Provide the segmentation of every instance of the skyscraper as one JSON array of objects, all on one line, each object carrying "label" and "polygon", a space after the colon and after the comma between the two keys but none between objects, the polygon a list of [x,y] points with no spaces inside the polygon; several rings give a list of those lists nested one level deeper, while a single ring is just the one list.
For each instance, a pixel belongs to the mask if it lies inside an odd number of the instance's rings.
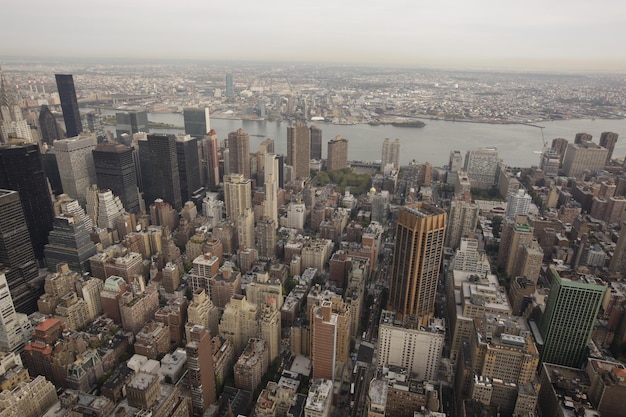
[{"label": "skyscraper", "polygon": [[92,151],[95,149],[96,141],[95,136],[79,136],[55,141],[54,148],[63,189],[64,193],[77,200],[83,206],[86,202],[86,189],[96,182],[95,168]]},{"label": "skyscraper", "polygon": [[118,138],[123,134],[128,134],[130,135],[141,132],[148,133],[149,129],[147,113],[146,111],[132,111],[130,112],[120,112],[116,113],[116,135]]},{"label": "skyscraper", "polygon": [[15,309],[5,274],[0,271],[0,350],[7,352],[13,351],[17,352],[21,350],[30,337],[28,330],[32,330],[27,316],[21,313],[17,313]]},{"label": "skyscraper", "polygon": [[226,97],[234,97],[234,92],[233,77],[231,73],[227,73],[226,76]]},{"label": "skyscraper", "polygon": [[500,161],[497,150],[496,148],[481,148],[467,152],[465,160],[464,170],[469,175],[469,179],[472,187],[483,189],[488,189],[495,185],[498,177],[496,175],[499,161]]},{"label": "skyscraper", "polygon": [[310,154],[311,159],[320,160],[322,159],[322,130],[315,125],[310,126],[311,148],[311,156]]},{"label": "skyscraper", "polygon": [[328,142],[327,155],[327,170],[330,171],[339,170],[348,167],[348,161],[347,163],[348,153],[348,140],[340,136],[336,136],[335,138]]},{"label": "skyscraper", "polygon": [[139,211],[139,207],[138,184],[136,172],[135,161],[133,157],[133,149],[122,144],[108,143],[98,144],[92,152],[94,161],[97,184],[100,189],[109,189],[115,195],[119,196],[125,209],[129,212],[135,213]]},{"label": "skyscraper", "polygon": [[0,142],[5,143],[11,138],[16,138],[25,139],[31,143],[33,139],[30,127],[27,122],[23,117],[22,110],[18,103],[16,94],[7,81],[5,75],[0,71]]},{"label": "skyscraper", "polygon": [[470,203],[463,201],[452,201],[448,221],[446,237],[446,245],[456,250],[459,246],[462,238],[467,236],[475,230],[478,222],[479,212],[479,207],[475,204]]},{"label": "skyscraper", "polygon": [[381,163],[381,167],[384,168],[388,164],[393,164],[395,168],[399,169],[400,165],[400,141],[401,140],[397,139],[392,143],[389,138],[385,138],[382,147]]},{"label": "skyscraper", "polygon": [[179,171],[175,136],[171,135],[159,135],[153,134],[147,136],[146,140],[139,140],[139,158],[142,176],[144,199],[147,207],[159,198],[169,203],[177,210],[182,209],[182,202],[180,186]]},{"label": "skyscraper", "polygon": [[306,124],[302,122],[296,122],[287,128],[287,165],[293,166],[294,178],[299,179],[307,179],[310,175],[310,154],[311,146],[310,131]]},{"label": "skyscraper", "polygon": [[250,137],[243,129],[239,129],[235,132],[229,133],[228,138],[229,162],[229,174],[241,174],[247,179],[251,178],[250,161]]},{"label": "skyscraper", "polygon": [[4,272],[8,283],[16,310],[21,313],[30,314],[37,311],[37,300],[43,292],[43,286],[39,279],[38,267],[29,235],[28,228],[18,193],[14,191],[0,189],[0,264],[7,268]]},{"label": "skyscraper", "polygon": [[599,145],[607,149],[608,151],[607,157],[605,165],[607,165],[610,163],[619,134],[612,132],[603,132],[601,135]]},{"label": "skyscraper", "polygon": [[550,291],[540,326],[540,330],[544,343],[541,355],[541,361],[576,368],[580,367],[585,357],[586,349],[589,342],[606,287],[602,284],[601,280],[591,275],[584,276],[577,279],[561,277],[555,269],[550,268],[548,272],[551,283]]},{"label": "skyscraper", "polygon": [[76,272],[82,273],[89,272],[89,258],[96,254],[96,245],[91,241],[90,234],[91,230],[87,230],[85,223],[78,215],[67,214],[54,217],[54,227],[49,236],[49,242],[45,247],[44,251],[48,270],[52,272],[56,271],[58,263],[67,263],[70,269]]},{"label": "skyscraper", "polygon": [[[30,242],[36,258],[42,260],[44,256],[43,249],[48,240],[48,234],[52,228],[53,218],[53,210],[46,178],[43,169],[38,146],[34,144],[27,144],[23,145],[0,145],[0,188],[18,191],[27,226],[27,230],[30,235]],[[18,296],[13,294],[14,298]]]},{"label": "skyscraper", "polygon": [[586,170],[593,171],[599,170],[603,168],[606,162],[609,150],[598,145],[590,141],[585,140],[581,140],[580,143],[573,143],[568,144],[563,161],[562,167],[566,176],[571,177],[576,177]]},{"label": "skyscraper", "polygon": [[184,125],[185,133],[199,139],[204,137],[211,130],[210,125],[210,120],[209,107],[203,108],[184,108],[183,113]]},{"label": "skyscraper", "polygon": [[252,208],[251,193],[251,180],[245,178],[240,174],[236,174],[232,175],[224,176],[224,199],[227,217],[228,216],[231,221],[237,221],[240,214],[247,208]]},{"label": "skyscraper", "polygon": [[412,320],[417,320],[421,323],[428,324],[428,319],[434,315],[440,265],[442,258],[447,218],[445,210],[423,203],[418,203],[408,206],[402,207],[399,213],[396,228],[396,239],[391,268],[388,309],[396,312],[398,319],[403,321],[407,316]]},{"label": "skyscraper", "polygon": [[264,155],[265,163],[264,162],[265,170],[264,174],[265,182],[265,198],[264,215],[273,220],[275,225],[278,223],[278,212],[277,195],[278,187],[279,161],[278,156],[272,153],[268,153]]},{"label": "skyscraper", "polygon": [[42,141],[48,145],[48,146],[52,146],[54,141],[60,139],[64,138],[62,130],[56,120],[56,119],[50,110],[47,105],[42,105],[40,109],[39,118],[39,124]]},{"label": "skyscraper", "polygon": [[200,164],[198,156],[198,140],[190,135],[178,135],[176,138],[176,144],[181,197],[183,202],[190,201],[193,194],[201,188],[199,172],[200,168]]},{"label": "skyscraper", "polygon": [[188,379],[191,393],[193,412],[193,416],[202,416],[209,406],[215,402],[216,398],[216,390],[211,338],[209,331],[204,326],[198,325],[193,325],[189,331],[189,339],[186,346],[188,375]]},{"label": "skyscraper", "polygon": [[79,135],[83,131],[74,83],[72,74],[55,74],[56,82],[62,109],[65,124],[66,136],[69,137],[74,137]]},{"label": "skyscraper", "polygon": [[626,222],[621,222],[621,227],[617,243],[612,257],[609,264],[609,272],[620,272],[626,275]]},{"label": "skyscraper", "polygon": [[517,193],[513,193],[509,194],[507,207],[506,214],[506,219],[514,219],[516,215],[527,215],[529,211],[532,200],[532,197],[523,189],[519,189]]},{"label": "skyscraper", "polygon": [[316,379],[319,378],[334,380],[337,351],[338,315],[332,311],[332,303],[329,301],[323,301],[321,305],[313,307],[311,314],[311,357],[313,369],[312,372],[312,377]]},{"label": "skyscraper", "polygon": [[206,184],[209,187],[216,187],[221,181],[219,173],[219,162],[218,151],[219,145],[216,130],[210,130],[203,140],[202,145],[204,154],[202,164],[206,166],[207,173]]}]

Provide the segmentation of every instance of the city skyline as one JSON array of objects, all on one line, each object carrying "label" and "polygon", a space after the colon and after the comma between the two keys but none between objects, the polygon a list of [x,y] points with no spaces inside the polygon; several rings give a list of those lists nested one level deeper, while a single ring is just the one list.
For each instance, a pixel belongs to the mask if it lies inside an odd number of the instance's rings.
[{"label": "city skyline", "polygon": [[[626,58],[621,51],[619,30],[626,21],[626,6],[611,0],[590,8],[583,1],[564,6],[556,2],[534,2],[521,4],[493,4],[486,0],[470,3],[454,1],[422,4],[397,0],[384,5],[365,5],[355,2],[300,4],[285,2],[273,3],[271,8],[259,3],[245,2],[235,11],[228,5],[191,1],[177,9],[140,1],[122,5],[125,13],[120,14],[115,4],[94,4],[88,10],[73,0],[42,4],[35,12],[15,3],[3,8],[9,18],[0,30],[0,36],[13,41],[0,49],[0,56],[166,59],[185,60],[190,59],[252,61],[280,61],[478,69],[502,69],[522,71],[619,72],[626,70]],[[170,31],[133,31],[133,27],[140,27],[147,16],[151,26],[176,26],[184,23],[184,37],[172,36]],[[54,44],[40,41],[50,37],[48,19],[60,16],[73,16],[72,25],[60,25],[54,28]],[[104,37],[82,39],[75,34],[92,31],[94,21],[103,23],[108,30]],[[208,46],[204,40],[212,33],[229,33]],[[229,29],[233,20],[246,29],[235,32]],[[25,21],[30,28],[19,37],[11,36],[22,28]],[[207,15],[212,23],[206,26]],[[135,46],[142,44],[141,53]]]}]

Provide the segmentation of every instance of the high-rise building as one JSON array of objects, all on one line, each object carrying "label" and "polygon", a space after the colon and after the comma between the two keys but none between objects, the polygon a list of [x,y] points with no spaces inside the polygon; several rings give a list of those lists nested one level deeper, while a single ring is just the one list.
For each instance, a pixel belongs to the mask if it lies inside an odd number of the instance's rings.
[{"label": "high-rise building", "polygon": [[152,134],[147,136],[146,140],[139,140],[139,156],[142,178],[144,198],[147,207],[159,198],[169,203],[177,210],[182,209],[182,200],[181,196],[178,161],[175,136],[171,135],[160,135]]},{"label": "high-rise building", "polygon": [[66,136],[71,138],[79,135],[83,130],[74,83],[72,74],[55,74],[56,82],[65,124]]},{"label": "high-rise building", "polygon": [[52,146],[54,141],[60,139],[64,138],[63,132],[56,120],[56,119],[50,110],[47,105],[42,105],[40,109],[39,118],[38,117],[40,131],[43,142],[47,144],[48,146]]},{"label": "high-rise building", "polygon": [[96,182],[95,166],[92,152],[95,148],[96,144],[96,140],[95,136],[78,136],[55,141],[54,146],[54,151],[57,161],[60,176],[64,193],[69,195],[72,198],[78,200],[81,205],[85,205],[86,201],[86,189]]},{"label": "high-rise building", "polygon": [[464,170],[469,177],[470,182],[473,187],[484,189],[488,189],[495,185],[497,180],[497,176],[498,164],[500,161],[497,150],[496,148],[481,148],[467,152],[465,160]]},{"label": "high-rise building", "polygon": [[120,198],[124,207],[128,212],[135,213],[139,212],[139,205],[138,184],[136,172],[135,161],[133,157],[133,149],[122,144],[108,143],[98,144],[92,152],[94,161],[97,184],[100,189],[109,189],[112,193]]},{"label": "high-rise building", "polygon": [[32,331],[28,318],[25,314],[16,312],[7,280],[5,274],[0,271],[0,350],[6,352],[17,352],[21,350],[30,337],[29,330]]},{"label": "high-rise building", "polygon": [[119,112],[115,114],[116,118],[116,135],[118,138],[125,134],[132,135],[139,132],[148,133],[149,131],[148,116],[146,111],[132,111],[130,112]]},{"label": "high-rise building", "polygon": [[33,142],[33,137],[28,123],[23,117],[22,110],[18,103],[17,97],[14,90],[11,87],[4,74],[0,68],[0,143],[6,143],[9,139],[16,138],[24,139],[28,142]]},{"label": "high-rise building", "polygon": [[421,323],[428,323],[428,319],[434,315],[440,265],[442,259],[447,218],[445,210],[423,203],[418,203],[400,208],[396,227],[396,239],[390,274],[390,285],[388,305],[388,309],[396,312],[398,319],[403,321],[406,316]]},{"label": "high-rise building", "polygon": [[332,311],[332,303],[329,301],[323,301],[321,305],[314,307],[311,312],[311,357],[313,369],[312,374],[313,379],[322,378],[334,381],[337,347],[338,315]]},{"label": "high-rise building", "polygon": [[18,193],[14,191],[0,189],[0,264],[7,268],[4,272],[8,283],[16,310],[22,313],[29,314],[37,311],[37,300],[43,292],[43,286],[39,279],[38,267],[31,242],[26,221]]},{"label": "high-rise building", "polygon": [[575,144],[582,144],[586,142],[591,142],[592,140],[592,135],[587,133],[577,133],[575,136]]},{"label": "high-rise building", "polygon": [[216,187],[220,182],[218,150],[219,146],[217,134],[214,130],[210,130],[202,141],[203,154],[203,158],[201,162],[203,169],[206,169],[206,185],[209,187]]},{"label": "high-rise building", "polygon": [[393,164],[394,168],[399,169],[400,165],[400,141],[401,140],[397,139],[392,143],[389,138],[385,138],[382,147],[381,164],[381,168],[383,168],[389,164]]},{"label": "high-rise building", "polygon": [[446,246],[455,249],[459,247],[462,238],[468,236],[474,232],[478,223],[479,209],[477,205],[463,201],[452,201],[448,221],[446,237]]},{"label": "high-rise building", "polygon": [[555,151],[559,155],[559,159],[561,163],[562,164],[568,144],[568,143],[567,139],[563,138],[556,138],[552,140],[551,149]]},{"label": "high-rise building", "polygon": [[26,222],[32,248],[37,259],[43,260],[44,256],[43,249],[48,240],[48,233],[52,229],[53,217],[53,210],[45,174],[43,169],[38,146],[34,144],[27,144],[23,145],[0,145],[0,188],[19,192],[19,197]]},{"label": "high-rise building", "polygon": [[229,133],[228,138],[229,162],[229,174],[241,174],[247,179],[251,178],[250,163],[250,137],[243,129],[239,129],[235,132]]},{"label": "high-rise building", "polygon": [[277,222],[270,218],[266,217],[262,217],[257,223],[256,228],[256,248],[257,248],[259,257],[263,259],[272,259],[276,257],[276,234]]},{"label": "high-rise building", "polygon": [[268,355],[268,347],[266,343],[263,339],[251,338],[243,351],[234,366],[235,388],[244,389],[254,393],[259,386],[263,376],[266,372],[269,364]]},{"label": "high-rise building", "polygon": [[601,147],[606,148],[608,152],[606,160],[605,165],[609,165],[618,139],[619,134],[612,132],[602,132],[599,143]]},{"label": "high-rise building", "polygon": [[310,155],[311,159],[318,160],[322,160],[322,130],[315,125],[311,125],[310,128],[311,146]]},{"label": "high-rise building", "polygon": [[335,138],[328,142],[327,153],[327,170],[330,171],[339,170],[348,167],[348,140],[340,136],[336,136]]},{"label": "high-rise building", "polygon": [[273,220],[276,226],[278,222],[278,202],[277,204],[278,194],[279,158],[274,153],[267,153],[265,156],[265,170],[264,174],[265,186],[265,196],[264,215]]},{"label": "high-rise building", "polygon": [[48,269],[53,272],[56,271],[57,265],[61,263],[67,263],[71,270],[81,273],[89,272],[89,258],[96,253],[96,245],[91,241],[90,234],[91,231],[86,229],[85,224],[78,215],[67,214],[65,215],[56,216],[54,220],[54,226],[49,236],[49,242],[45,247],[44,252]]},{"label": "high-rise building", "polygon": [[234,348],[235,355],[239,355],[245,347],[249,339],[258,336],[259,325],[258,320],[259,312],[256,304],[247,301],[246,297],[236,293],[225,306],[223,315],[219,325],[219,329],[220,335],[229,340]]},{"label": "high-rise building", "polygon": [[569,177],[576,177],[586,170],[593,171],[602,169],[605,165],[609,150],[589,141],[584,140],[579,143],[568,144],[562,165],[565,175]]},{"label": "high-rise building", "polygon": [[310,156],[311,146],[310,131],[306,124],[302,122],[296,122],[287,128],[287,165],[293,166],[294,176],[295,179],[307,179],[310,175]]},{"label": "high-rise building", "polygon": [[189,338],[186,347],[188,375],[188,382],[190,387],[191,393],[193,412],[193,416],[202,416],[209,406],[216,401],[216,385],[212,349],[211,337],[208,329],[200,325],[194,325],[189,332]]},{"label": "high-rise building", "polygon": [[246,178],[240,174],[233,174],[224,177],[224,199],[227,216],[233,221],[236,221],[241,213],[247,208],[252,208],[251,191],[251,180]]},{"label": "high-rise building", "polygon": [[544,343],[541,353],[541,362],[550,363],[577,368],[582,365],[602,300],[606,289],[601,280],[591,275],[580,277],[576,279],[563,277],[555,269],[550,268],[548,272],[551,283],[550,291],[540,326],[540,330]]},{"label": "high-rise building", "polygon": [[505,217],[508,219],[514,219],[518,215],[527,215],[529,211],[532,201],[532,197],[523,189],[519,189],[517,193],[513,193],[509,194],[507,207]]},{"label": "high-rise building", "polygon": [[185,133],[195,138],[200,139],[207,135],[210,130],[210,118],[209,107],[203,108],[184,108],[183,113],[184,125]]},{"label": "high-rise building", "polygon": [[198,140],[188,135],[178,135],[176,138],[176,146],[178,162],[178,166],[180,185],[180,190],[182,202],[186,202],[191,200],[192,195],[201,188],[199,172],[200,168],[200,162],[198,156]]},{"label": "high-rise building", "polygon": [[506,219],[502,226],[502,231],[498,254],[497,263],[498,267],[503,268],[507,276],[511,277],[515,269],[519,254],[522,249],[525,245],[530,245],[534,237],[533,233],[534,229],[527,216],[520,216],[513,219]]},{"label": "high-rise building", "polygon": [[234,97],[234,92],[233,77],[231,73],[227,73],[226,76],[226,97]]},{"label": "high-rise building", "polygon": [[240,214],[237,220],[238,243],[240,248],[255,248],[255,235],[254,218],[254,214],[251,208],[245,208]]},{"label": "high-rise building", "polygon": [[609,264],[609,272],[620,272],[626,276],[626,222],[621,222],[621,227],[617,243],[612,257]]}]

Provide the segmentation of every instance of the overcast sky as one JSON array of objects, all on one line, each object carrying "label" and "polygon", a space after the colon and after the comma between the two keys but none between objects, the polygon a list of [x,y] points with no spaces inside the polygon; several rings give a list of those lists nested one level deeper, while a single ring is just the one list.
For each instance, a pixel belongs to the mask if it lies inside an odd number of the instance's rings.
[{"label": "overcast sky", "polygon": [[0,55],[28,56],[174,58],[230,60],[296,61],[466,68],[535,70],[546,69],[569,71],[626,71],[626,1],[620,0],[408,0],[320,0],[316,1],[284,0],[257,1],[247,0],[123,0],[94,1],[76,0],[3,0],[1,6]]}]

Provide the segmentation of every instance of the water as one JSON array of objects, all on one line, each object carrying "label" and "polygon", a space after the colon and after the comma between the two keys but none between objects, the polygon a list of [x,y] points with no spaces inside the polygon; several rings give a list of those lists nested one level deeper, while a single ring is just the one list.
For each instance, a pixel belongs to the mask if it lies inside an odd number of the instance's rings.
[{"label": "water", "polygon": [[[464,155],[466,151],[483,147],[497,147],[500,156],[507,165],[515,167],[527,167],[539,164],[539,156],[536,152],[542,150],[544,138],[550,144],[553,138],[562,137],[573,143],[575,133],[584,132],[592,134],[597,144],[602,131],[612,131],[621,135],[613,154],[613,158],[623,158],[626,154],[626,120],[583,119],[562,121],[540,122],[536,124],[543,126],[543,139],[541,129],[524,125],[507,125],[427,120],[425,128],[402,128],[389,125],[371,126],[366,124],[348,125],[337,125],[315,122],[323,131],[323,143],[322,156],[326,157],[327,141],[339,134],[349,140],[348,160],[372,161],[381,159],[382,141],[386,138],[399,138],[401,142],[401,164],[406,164],[414,159],[419,162],[429,161],[434,166],[446,165],[451,150],[459,150]],[[261,141],[267,138],[275,139],[276,153],[286,153],[287,122],[279,122],[221,119],[211,119],[211,127],[216,130],[220,139],[226,138],[229,132],[242,128],[250,135],[250,150],[256,151]],[[149,113],[149,121],[167,123],[177,126],[183,126],[183,115],[178,113]],[[179,129],[152,129],[156,133],[182,133]],[[102,111],[106,116],[116,111]]]}]

